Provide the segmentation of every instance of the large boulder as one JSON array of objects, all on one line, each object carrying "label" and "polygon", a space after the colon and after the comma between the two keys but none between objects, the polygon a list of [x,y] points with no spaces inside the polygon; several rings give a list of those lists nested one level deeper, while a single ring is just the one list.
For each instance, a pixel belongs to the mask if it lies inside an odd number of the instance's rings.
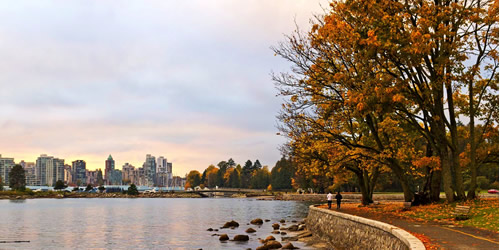
[{"label": "large boulder", "polygon": [[275,224],[272,224],[273,229],[276,230],[280,228],[280,225],[277,223],[273,223]]},{"label": "large boulder", "polygon": [[293,244],[292,243],[288,243],[286,244],[281,248],[284,249],[299,249],[297,247],[293,246]]},{"label": "large boulder", "polygon": [[221,234],[219,238],[220,241],[225,241],[229,240],[229,238],[227,234]]},{"label": "large boulder", "polygon": [[235,241],[247,241],[249,240],[249,236],[247,235],[235,235],[233,239]]},{"label": "large boulder", "polygon": [[264,246],[268,248],[266,249],[278,249],[282,247],[281,243],[277,241],[271,240],[273,241],[270,241],[266,242]]},{"label": "large boulder", "polygon": [[244,232],[248,233],[252,233],[256,232],[256,230],[252,228],[249,228]]},{"label": "large boulder", "polygon": [[229,222],[226,222],[222,228],[238,227],[239,227],[239,223],[233,220]]},{"label": "large boulder", "polygon": [[274,234],[280,234],[280,231],[279,230],[275,230],[270,233]]},{"label": "large boulder", "polygon": [[259,218],[252,220],[250,223],[254,225],[261,225],[263,224],[263,220]]}]

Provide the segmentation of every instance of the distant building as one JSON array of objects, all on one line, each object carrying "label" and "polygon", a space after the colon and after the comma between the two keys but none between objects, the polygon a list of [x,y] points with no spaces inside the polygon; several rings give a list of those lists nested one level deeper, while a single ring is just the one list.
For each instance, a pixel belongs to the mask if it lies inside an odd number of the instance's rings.
[{"label": "distant building", "polygon": [[65,164],[64,167],[64,180],[65,184],[69,185],[74,183],[74,179],[73,175],[72,166],[67,164]]},{"label": "distant building", "polygon": [[36,174],[36,166],[34,162],[25,162],[23,159],[19,164],[22,166],[25,171],[26,183],[27,186],[39,186],[40,184],[40,180],[37,179]]},{"label": "distant building", "polygon": [[104,176],[105,182],[107,185],[111,185],[113,177],[111,176],[114,174],[112,174],[115,169],[115,162],[110,154],[108,158],[105,162],[105,169]]},{"label": "distant building", "polygon": [[3,158],[0,153],[0,175],[3,185],[9,185],[9,175],[10,171],[15,164],[14,162],[14,158]]},{"label": "distant building", "polygon": [[78,186],[84,186],[87,184],[86,169],[86,162],[83,160],[77,160],[72,162],[72,167],[73,183],[77,185]]},{"label": "distant building", "polygon": [[146,160],[143,165],[146,182],[146,186],[155,186],[156,176],[156,162],[155,157],[148,154],[146,155]]},{"label": "distant building", "polygon": [[45,186],[45,185],[49,186],[53,186],[57,180],[64,180],[64,159],[59,159],[52,156],[47,156],[46,154],[42,154],[41,156],[37,158],[36,162],[35,171],[36,178],[40,181],[40,185]]},{"label": "distant building", "polygon": [[89,185],[89,184],[93,186],[97,185],[98,175],[98,174],[97,170],[94,171],[86,170],[86,184]]},{"label": "distant building", "polygon": [[184,188],[186,184],[186,178],[183,178],[178,176],[174,176],[172,180],[172,184],[171,187],[180,187]]},{"label": "distant building", "polygon": [[123,184],[132,184],[132,183],[137,185],[137,177],[135,174],[135,167],[132,165],[128,163],[125,163],[122,167],[122,180]]}]

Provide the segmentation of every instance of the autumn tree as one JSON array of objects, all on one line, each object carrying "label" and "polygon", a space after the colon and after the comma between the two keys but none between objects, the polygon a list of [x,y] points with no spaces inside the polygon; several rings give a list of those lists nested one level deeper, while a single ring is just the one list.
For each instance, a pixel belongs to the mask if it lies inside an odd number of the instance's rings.
[{"label": "autumn tree", "polygon": [[[275,75],[274,79],[282,95],[290,97],[280,118],[288,130],[286,134],[293,142],[300,133],[293,133],[296,128],[309,131],[319,139],[344,146],[361,159],[373,161],[387,167],[399,178],[407,201],[412,200],[415,189],[413,181],[422,171],[419,167],[430,170],[433,182],[439,182],[442,173],[443,185],[448,201],[461,200],[465,198],[463,183],[463,170],[459,162],[461,150],[459,146],[458,123],[460,114],[469,114],[471,134],[475,132],[474,117],[491,117],[492,123],[498,123],[497,112],[483,112],[486,107],[491,107],[497,98],[498,61],[496,51],[498,40],[498,1],[466,1],[462,2],[424,1],[376,1],[355,0],[343,2],[333,2],[325,16],[317,18],[310,32],[306,34],[298,32],[274,49],[275,53],[292,62],[292,72]],[[409,142],[418,142],[424,139],[429,150],[411,150]],[[437,159],[437,164],[420,164],[419,158]],[[461,108],[460,102],[465,102],[463,96],[469,96],[469,109]],[[475,143],[472,139],[470,158],[474,159]],[[435,192],[437,185],[431,185]]]},{"label": "autumn tree", "polygon": [[186,177],[186,184],[185,188],[194,188],[200,185],[201,183],[201,175],[199,171],[193,170],[191,171],[190,171]]}]

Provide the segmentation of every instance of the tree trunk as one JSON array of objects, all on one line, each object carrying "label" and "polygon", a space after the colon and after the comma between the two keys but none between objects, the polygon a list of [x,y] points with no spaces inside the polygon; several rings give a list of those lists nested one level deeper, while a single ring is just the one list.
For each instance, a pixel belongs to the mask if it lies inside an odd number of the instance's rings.
[{"label": "tree trunk", "polygon": [[440,192],[442,176],[442,171],[440,170],[435,170],[431,172],[432,177],[431,177],[430,196],[431,201],[436,202],[440,200]]},{"label": "tree trunk", "polygon": [[372,192],[370,192],[369,187],[370,187],[369,183],[365,182],[370,178],[365,178],[365,172],[367,177],[367,175],[366,171],[358,171],[354,172],[356,175],[358,180],[358,184],[361,192],[362,198],[361,196],[361,201],[363,205],[368,205],[371,203],[373,203],[372,196]]},{"label": "tree trunk", "polygon": [[471,178],[469,190],[467,195],[467,199],[472,199],[476,198],[477,180],[476,152],[475,129],[475,113],[473,95],[473,90],[472,81],[469,84],[469,107],[470,117],[469,128],[470,136],[469,140],[470,146],[470,164],[469,166],[471,174]]}]

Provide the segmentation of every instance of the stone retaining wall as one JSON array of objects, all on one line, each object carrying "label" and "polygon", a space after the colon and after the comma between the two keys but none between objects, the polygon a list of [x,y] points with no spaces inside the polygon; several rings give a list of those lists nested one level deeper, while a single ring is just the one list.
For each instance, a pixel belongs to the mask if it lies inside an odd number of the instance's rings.
[{"label": "stone retaining wall", "polygon": [[[286,200],[308,201],[319,202],[326,202],[326,194],[300,194],[290,193],[288,194],[283,194],[281,199]],[[401,194],[373,194],[373,201],[399,201],[403,202],[405,197]],[[361,199],[361,194],[350,194],[346,193],[341,195],[343,196],[342,203],[360,203]]]},{"label": "stone retaining wall", "polygon": [[325,209],[321,209],[314,206],[310,206],[308,216],[306,220],[308,230],[325,242],[339,249],[400,249],[425,250],[423,243],[411,234],[397,227],[385,223],[347,214]]}]

